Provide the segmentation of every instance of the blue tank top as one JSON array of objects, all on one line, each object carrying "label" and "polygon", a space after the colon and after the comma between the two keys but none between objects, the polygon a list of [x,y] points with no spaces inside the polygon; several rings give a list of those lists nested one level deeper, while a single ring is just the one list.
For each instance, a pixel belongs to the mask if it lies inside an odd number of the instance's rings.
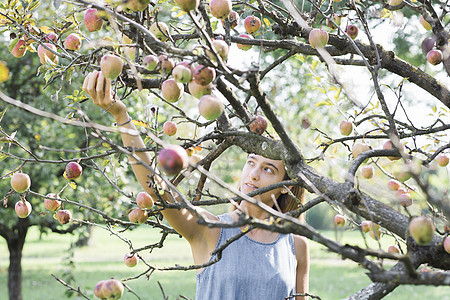
[{"label": "blue tank top", "polygon": [[[297,259],[295,257],[294,243],[292,234],[279,234],[277,239],[270,243],[262,243],[254,240],[245,235],[229,245],[223,252],[221,260],[202,270],[196,277],[196,300],[249,300],[253,299],[264,300],[281,300],[295,293]],[[216,248],[230,238],[241,232],[240,228],[222,228]],[[218,216],[222,222],[234,222],[228,214]]]}]

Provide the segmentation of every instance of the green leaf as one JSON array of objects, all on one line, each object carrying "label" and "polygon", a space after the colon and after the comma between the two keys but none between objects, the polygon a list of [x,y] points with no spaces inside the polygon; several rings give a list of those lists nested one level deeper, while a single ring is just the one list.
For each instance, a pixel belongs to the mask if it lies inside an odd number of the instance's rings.
[{"label": "green leaf", "polygon": [[19,40],[19,37],[16,38],[10,42],[9,47],[9,52],[11,52],[14,47],[15,47]]},{"label": "green leaf", "polygon": [[7,110],[7,108],[4,109],[4,110],[0,112],[0,122],[1,122],[3,117]]},{"label": "green leaf", "polygon": [[0,153],[0,163],[2,161],[8,157],[10,157],[10,156],[6,154]]},{"label": "green leaf", "polygon": [[315,107],[318,107],[327,105],[331,106],[333,104],[328,100],[324,100],[326,101],[322,101],[320,102],[315,104]]}]

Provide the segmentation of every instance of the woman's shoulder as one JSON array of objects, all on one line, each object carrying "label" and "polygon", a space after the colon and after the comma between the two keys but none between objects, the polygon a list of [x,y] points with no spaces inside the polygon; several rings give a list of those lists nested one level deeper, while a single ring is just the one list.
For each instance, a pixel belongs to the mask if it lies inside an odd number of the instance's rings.
[{"label": "woman's shoulder", "polygon": [[295,254],[298,260],[299,259],[304,259],[305,257],[305,255],[307,255],[309,251],[309,243],[307,238],[306,237],[294,234],[293,235],[294,244]]}]

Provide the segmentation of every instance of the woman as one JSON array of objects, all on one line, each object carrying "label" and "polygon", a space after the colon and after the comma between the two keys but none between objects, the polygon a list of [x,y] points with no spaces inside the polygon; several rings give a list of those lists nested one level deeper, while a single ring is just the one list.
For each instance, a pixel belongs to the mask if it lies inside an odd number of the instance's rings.
[{"label": "woman", "polygon": [[[293,234],[280,234],[262,229],[256,228],[249,231],[242,237],[225,248],[219,261],[203,269],[197,270],[197,284],[196,299],[237,299],[282,299],[297,294],[305,294],[308,290],[309,256],[307,239]],[[166,209],[161,212],[172,227],[188,241],[191,247],[194,263],[199,266],[212,260],[211,254],[216,248],[246,228],[212,228],[198,224],[198,217],[186,209]],[[282,161],[272,160],[258,155],[250,154],[243,169],[239,188],[244,193],[276,183],[288,178]],[[103,76],[101,72],[94,71],[85,78],[83,88],[91,97],[96,105],[108,111],[116,120],[116,125],[126,129],[136,130],[127,112],[126,107],[119,99],[113,99],[111,92],[111,81]],[[269,218],[269,213],[246,201],[242,201],[238,210],[223,215],[217,216],[201,208],[196,208],[201,216],[207,220],[229,222],[238,221],[238,211],[244,211],[251,217],[263,220]],[[284,212],[295,209],[297,205],[295,200],[288,195],[288,189],[278,188],[254,197],[265,204],[279,208]],[[135,163],[131,157],[130,162],[137,179],[146,192],[155,198],[154,191],[148,184],[149,171],[146,167]],[[120,133],[125,147],[145,148],[141,137]],[[144,162],[150,163],[151,157],[149,153],[139,152],[135,154]],[[162,196],[165,201],[178,201],[177,197],[173,198],[172,193],[164,193]],[[295,186],[291,191],[303,200],[303,190]],[[159,176],[154,176],[157,183],[167,191],[166,185]],[[295,299],[307,299],[299,296]]]}]

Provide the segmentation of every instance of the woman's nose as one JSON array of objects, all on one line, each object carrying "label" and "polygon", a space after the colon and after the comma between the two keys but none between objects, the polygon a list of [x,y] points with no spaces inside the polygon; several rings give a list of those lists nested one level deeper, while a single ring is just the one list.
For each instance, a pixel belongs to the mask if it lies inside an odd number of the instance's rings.
[{"label": "woman's nose", "polygon": [[254,168],[250,171],[250,174],[249,174],[252,179],[255,180],[259,180],[260,174],[259,168],[256,167]]}]

